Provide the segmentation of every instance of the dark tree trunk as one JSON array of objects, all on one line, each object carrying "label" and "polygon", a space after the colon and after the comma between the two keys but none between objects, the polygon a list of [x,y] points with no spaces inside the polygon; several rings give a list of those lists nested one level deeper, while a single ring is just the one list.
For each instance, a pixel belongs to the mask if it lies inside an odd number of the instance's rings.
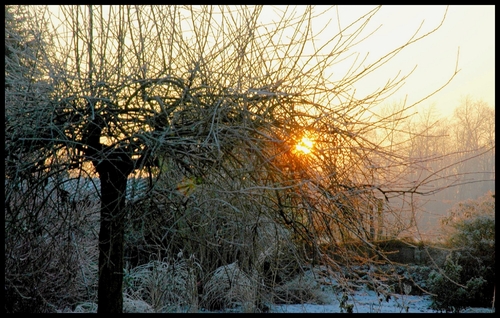
[{"label": "dark tree trunk", "polygon": [[132,160],[125,154],[116,151],[95,166],[100,177],[101,187],[101,214],[99,238],[99,270],[98,293],[98,313],[122,313],[123,307],[123,296],[122,292],[123,276],[123,263],[125,216],[125,199],[127,179],[133,169]]}]

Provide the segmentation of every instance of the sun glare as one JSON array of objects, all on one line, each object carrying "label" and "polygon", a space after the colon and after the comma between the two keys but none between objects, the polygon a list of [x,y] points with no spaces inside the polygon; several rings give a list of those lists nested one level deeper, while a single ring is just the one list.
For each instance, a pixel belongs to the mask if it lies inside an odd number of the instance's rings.
[{"label": "sun glare", "polygon": [[295,148],[296,151],[301,152],[305,154],[307,154],[311,153],[313,145],[313,141],[308,138],[304,136],[296,145]]}]

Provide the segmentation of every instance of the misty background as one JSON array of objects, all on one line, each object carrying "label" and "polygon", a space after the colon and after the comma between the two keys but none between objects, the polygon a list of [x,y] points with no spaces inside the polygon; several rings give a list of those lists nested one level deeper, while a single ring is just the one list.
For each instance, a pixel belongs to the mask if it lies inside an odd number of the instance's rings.
[{"label": "misty background", "polygon": [[[395,231],[402,230],[402,235],[425,240],[439,240],[441,236],[441,220],[448,216],[448,210],[460,202],[477,199],[485,195],[494,195],[495,189],[495,108],[481,99],[476,99],[469,95],[463,98],[450,116],[440,116],[437,105],[431,105],[424,110],[398,123],[401,129],[399,133],[395,131],[378,132],[378,137],[388,138],[395,151],[412,163],[406,167],[394,167],[391,171],[408,184],[414,183],[417,188],[414,196],[406,196],[389,199],[385,206],[385,211],[401,209],[403,211],[399,229],[391,229]],[[396,112],[399,106],[395,103],[383,107],[382,113]],[[386,170],[378,178],[388,177]]]}]

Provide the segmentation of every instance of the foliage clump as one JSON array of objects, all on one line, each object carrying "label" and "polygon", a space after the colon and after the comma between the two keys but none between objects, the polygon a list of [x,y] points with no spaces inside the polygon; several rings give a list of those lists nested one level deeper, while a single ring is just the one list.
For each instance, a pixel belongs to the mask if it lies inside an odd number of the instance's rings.
[{"label": "foliage clump", "polygon": [[245,312],[250,312],[254,310],[252,308],[255,298],[256,289],[251,277],[239,268],[237,262],[224,266],[219,267],[205,286],[205,292],[202,300],[203,306],[211,310],[216,310],[241,306]]},{"label": "foliage clump", "polygon": [[312,269],[296,276],[295,278],[279,286],[274,289],[274,296],[273,303],[280,304],[295,304],[312,303],[323,304],[327,303],[327,299],[321,288],[321,285],[318,281],[318,274],[313,272]]},{"label": "foliage clump", "polygon": [[450,216],[445,220],[445,224],[450,226],[453,230],[449,235],[447,242],[452,250],[446,260],[442,271],[433,271],[429,276],[430,291],[433,295],[431,308],[442,311],[451,312],[458,312],[468,307],[485,307],[494,306],[494,300],[495,264],[495,227],[494,204],[494,194],[489,193],[478,199],[459,203],[449,211]]},{"label": "foliage clump", "polygon": [[133,268],[126,272],[124,279],[125,285],[125,293],[133,304],[132,299],[137,305],[146,304],[151,306],[153,311],[157,313],[162,313],[176,311],[190,311],[198,307],[197,298],[196,275],[198,264],[196,260],[193,256],[185,257],[181,251],[176,258],[157,260],[153,260],[147,263]]}]

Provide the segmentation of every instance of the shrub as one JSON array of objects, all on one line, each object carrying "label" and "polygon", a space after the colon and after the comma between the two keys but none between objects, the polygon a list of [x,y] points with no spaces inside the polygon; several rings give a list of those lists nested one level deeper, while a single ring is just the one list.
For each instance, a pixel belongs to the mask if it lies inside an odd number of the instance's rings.
[{"label": "shrub", "polygon": [[5,222],[4,226],[5,238],[5,289],[4,296],[6,313],[53,313],[64,308],[72,309],[78,303],[94,301],[97,289],[98,231],[97,223],[98,217],[99,203],[75,204],[63,201],[53,184],[44,185],[33,180],[33,184],[23,183],[18,190],[11,181],[6,181]]},{"label": "shrub", "polygon": [[328,301],[322,290],[319,282],[317,280],[318,274],[310,270],[296,276],[291,280],[279,286],[274,289],[274,303],[281,304],[298,304],[311,303],[324,304]]},{"label": "shrub", "polygon": [[446,259],[443,270],[431,272],[428,283],[433,294],[431,308],[438,310],[457,312],[467,307],[489,307],[494,296],[495,268],[495,232],[494,195],[488,194],[476,200],[472,200],[456,205],[450,212],[453,217],[447,219],[448,223],[453,229],[448,238],[447,242],[452,251]]},{"label": "shrub", "polygon": [[185,311],[195,311],[198,307],[198,299],[196,281],[197,271],[199,265],[192,255],[184,258],[183,253],[179,253],[176,258],[157,260],[153,260],[148,263],[133,268],[125,273],[124,282],[125,284],[124,293],[129,302],[126,309],[130,312],[132,311],[139,312],[140,308],[158,313]]},{"label": "shrub", "polygon": [[468,307],[485,307],[488,305],[480,304],[480,300],[484,297],[483,291],[486,280],[482,277],[466,277],[464,267],[459,264],[459,257],[453,256],[458,254],[453,253],[448,255],[443,272],[439,272],[434,269],[429,276],[428,283],[430,286],[430,290],[433,294],[431,308],[436,310],[457,313]]},{"label": "shrub", "polygon": [[245,312],[249,312],[254,311],[253,305],[256,301],[256,285],[252,277],[247,274],[238,267],[238,262],[234,262],[234,263],[217,268],[210,279],[205,286],[205,290],[202,301],[202,306],[210,310],[217,310],[229,308],[233,308],[240,305]]}]

